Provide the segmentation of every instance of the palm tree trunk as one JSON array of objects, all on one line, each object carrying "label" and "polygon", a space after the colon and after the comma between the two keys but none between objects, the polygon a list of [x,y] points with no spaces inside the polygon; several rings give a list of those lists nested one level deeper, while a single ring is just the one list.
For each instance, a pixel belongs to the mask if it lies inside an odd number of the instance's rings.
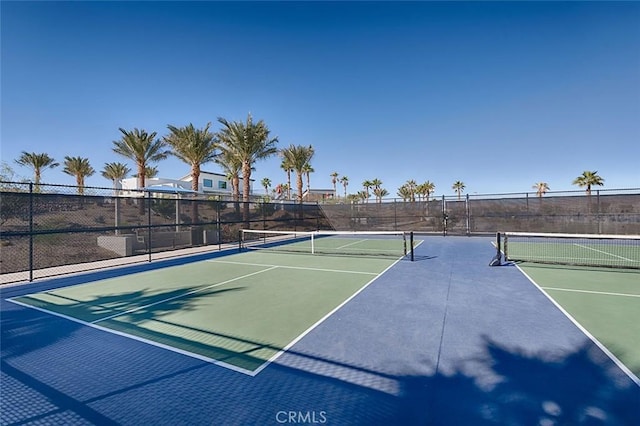
[{"label": "palm tree trunk", "polygon": [[[142,162],[137,164],[138,174],[138,187],[141,191],[145,186],[145,166]],[[143,192],[141,197],[139,197],[139,215],[144,218],[145,214],[145,202],[146,194]]]},{"label": "palm tree trunk", "polygon": [[[192,177],[192,190],[197,192],[199,188],[199,184],[200,168],[193,164],[191,173]],[[192,225],[199,223],[198,203],[195,199],[192,204],[193,208],[192,209]],[[176,223],[179,223],[179,218],[176,216]],[[194,194],[194,198],[197,197],[197,194]]]},{"label": "palm tree trunk", "polygon": [[299,203],[302,203],[303,193],[302,195],[303,187],[303,183],[302,174],[298,172],[296,182],[297,183],[298,197]]},{"label": "palm tree trunk", "polygon": [[240,191],[239,186],[239,176],[236,174],[232,179],[232,185],[234,206],[234,210],[236,215],[239,215],[240,211],[240,207],[239,202],[240,198],[239,191]]},{"label": "palm tree trunk", "polygon": [[242,166],[243,178],[243,219],[247,228],[250,226],[249,221],[249,216],[250,184],[251,168],[251,164],[245,161]]}]

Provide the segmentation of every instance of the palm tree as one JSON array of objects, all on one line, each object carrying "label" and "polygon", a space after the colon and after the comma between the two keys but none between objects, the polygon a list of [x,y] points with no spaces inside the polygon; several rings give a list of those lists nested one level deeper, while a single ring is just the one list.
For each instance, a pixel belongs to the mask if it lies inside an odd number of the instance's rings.
[{"label": "palm tree", "polygon": [[275,190],[274,190],[278,199],[290,190],[287,183],[281,183],[276,186]]},{"label": "palm tree", "polygon": [[239,202],[239,187],[240,173],[242,165],[238,158],[229,151],[222,151],[222,153],[213,160],[222,167],[226,177],[231,184],[231,190],[234,202]]},{"label": "palm tree", "polygon": [[411,191],[406,183],[404,184],[398,189],[397,194],[399,196],[403,199],[403,202],[407,202],[406,201],[411,199]]},{"label": "palm tree", "polygon": [[[218,145],[214,134],[209,131],[211,123],[208,123],[203,129],[195,128],[191,122],[188,126],[178,127],[171,125],[167,126],[170,133],[163,138],[166,144],[172,147],[171,154],[178,158],[190,166],[191,186],[193,191],[198,192],[199,188],[199,180],[201,172],[201,165],[214,160],[216,156],[216,150]],[[199,222],[198,206],[198,202],[193,202],[191,214],[192,224]]]},{"label": "palm tree", "polygon": [[113,163],[106,163],[101,173],[103,177],[112,181],[114,190],[116,195],[114,204],[115,206],[115,235],[120,235],[120,230],[118,229],[120,222],[120,200],[117,196],[120,195],[118,191],[121,179],[125,179],[131,170],[128,166],[122,163],[115,162]]},{"label": "palm tree", "polygon": [[308,162],[304,167],[303,171],[305,175],[306,178],[307,190],[310,195],[310,174],[316,171],[314,169]]},{"label": "palm tree", "polygon": [[334,197],[338,198],[337,197],[337,188],[338,176],[339,176],[338,172],[333,172],[330,176],[332,179],[333,188],[334,192]]},{"label": "palm tree", "polygon": [[465,188],[465,184],[461,181],[457,181],[452,185],[452,189],[456,192],[458,196],[458,200],[462,199],[461,198],[461,194]]},{"label": "palm tree", "polygon": [[342,176],[339,180],[343,186],[344,188],[344,194],[345,200],[347,197],[347,187],[349,182],[349,178],[346,176]]},{"label": "palm tree", "polygon": [[[383,197],[379,197],[376,193],[381,193],[382,188],[381,187],[382,183],[383,183],[380,179],[376,178],[371,181],[371,184],[374,190],[373,189],[374,195],[378,198],[377,202],[381,203],[381,198]],[[382,196],[384,196],[388,195],[388,191],[384,190],[385,194]]]},{"label": "palm tree", "polygon": [[223,128],[218,134],[221,151],[237,158],[241,165],[243,184],[243,201],[245,202],[243,212],[244,220],[249,221],[250,182],[253,165],[256,161],[270,157],[278,152],[276,146],[278,138],[270,138],[270,132],[266,124],[262,119],[255,124],[250,113],[245,123],[236,121],[232,122],[220,117],[217,120],[222,124]]},{"label": "palm tree", "polygon": [[586,192],[588,196],[591,196],[591,192],[592,186],[600,186],[604,185],[604,179],[597,174],[597,171],[585,171],[573,181],[573,184],[582,187],[586,187]]},{"label": "palm tree", "polygon": [[374,186],[371,180],[365,180],[362,184],[364,188],[366,196],[363,200],[368,201],[368,199],[370,196],[369,190]]},{"label": "palm tree", "polygon": [[59,164],[46,153],[29,153],[25,151],[22,151],[21,156],[16,160],[16,163],[22,166],[32,167],[34,173],[35,193],[40,191],[41,174],[43,169],[50,168],[56,168]]},{"label": "palm tree", "polygon": [[[156,166],[146,166],[145,169],[145,180],[151,179],[155,178],[158,174],[158,170]],[[138,178],[140,176],[137,174],[133,174],[132,177]]]},{"label": "palm tree", "polygon": [[291,145],[287,148],[280,151],[283,158],[283,164],[287,165],[296,172],[296,177],[297,197],[299,202],[302,203],[303,195],[303,176],[306,172],[306,170],[310,165],[310,161],[314,154],[314,149],[311,145],[307,146],[297,145],[299,146]]},{"label": "palm tree", "polygon": [[265,177],[265,178],[262,179],[261,182],[262,185],[265,190],[265,193],[268,197],[269,192],[269,188],[271,185],[271,181],[270,179]]},{"label": "palm tree", "polygon": [[423,183],[418,186],[418,191],[424,196],[426,201],[429,201],[430,196],[433,192],[435,189],[435,185],[431,182],[428,179],[427,181]]},{"label": "palm tree", "polygon": [[126,178],[131,171],[131,169],[125,164],[117,162],[113,162],[111,163],[105,163],[103,170],[101,171],[101,175],[105,178],[111,181],[114,189],[118,190],[119,181]]},{"label": "palm tree", "polygon": [[408,199],[412,202],[415,202],[415,195],[417,187],[417,185],[416,181],[412,179],[413,180],[408,180],[405,184],[409,193],[410,198]]},{"label": "palm tree", "polygon": [[358,202],[359,198],[360,197],[356,194],[349,194],[349,195],[345,197],[346,202],[350,204],[354,204]]},{"label": "palm tree", "polygon": [[78,195],[84,195],[84,187],[85,177],[89,177],[96,173],[87,158],[66,156],[65,159],[63,172],[69,175],[76,177],[76,184],[78,188]]},{"label": "palm tree", "polygon": [[388,195],[389,194],[387,190],[383,188],[379,187],[375,187],[373,190],[373,192],[376,197],[378,203],[380,203],[382,202],[382,198]]},{"label": "palm tree", "polygon": [[290,191],[291,187],[291,172],[293,171],[293,167],[289,162],[287,158],[283,158],[282,162],[280,167],[286,172],[287,178],[287,199],[290,199],[291,197]]},{"label": "palm tree", "polygon": [[419,183],[416,187],[415,192],[418,197],[418,201],[421,201],[424,196],[426,196],[426,189],[424,185],[424,183],[420,184]]},{"label": "palm tree", "polygon": [[363,190],[362,191],[358,191],[355,195],[356,195],[356,200],[359,201],[365,202],[369,197],[369,193],[367,191]]},{"label": "palm tree", "polygon": [[420,185],[419,186],[420,191],[424,196],[426,201],[426,205],[427,213],[428,215],[430,203],[429,202],[430,196],[435,190],[435,184],[428,180],[427,181]]},{"label": "palm tree", "polygon": [[545,182],[537,182],[539,183],[535,183],[531,188],[536,189],[536,195],[541,198],[544,194],[550,190],[549,185]]},{"label": "palm tree", "polygon": [[190,171],[192,182],[192,190],[197,192],[199,189],[199,179],[201,171],[201,165],[214,160],[216,156],[216,150],[218,145],[214,134],[209,131],[210,122],[202,129],[197,129],[191,123],[184,127],[178,127],[171,125],[167,126],[170,133],[163,138],[165,143],[173,148],[171,154],[175,156],[190,166]]},{"label": "palm tree", "polygon": [[135,128],[131,131],[119,128],[122,135],[120,140],[113,141],[114,146],[113,151],[135,162],[137,168],[138,188],[144,188],[146,180],[146,169],[149,162],[157,162],[164,159],[169,155],[170,151],[166,150],[166,142],[156,139],[156,132],[148,133],[146,131]]}]

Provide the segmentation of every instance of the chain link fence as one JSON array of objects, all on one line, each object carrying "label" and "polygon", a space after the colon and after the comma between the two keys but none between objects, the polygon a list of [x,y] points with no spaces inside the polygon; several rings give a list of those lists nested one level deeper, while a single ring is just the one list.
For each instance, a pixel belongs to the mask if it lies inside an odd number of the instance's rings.
[{"label": "chain link fence", "polygon": [[445,196],[425,201],[384,200],[380,202],[348,203],[296,203],[292,201],[259,201],[243,202],[191,194],[138,192],[101,188],[24,183],[0,182],[0,272],[4,283],[34,278],[34,270],[38,278],[69,272],[69,265],[136,258],[151,261],[154,254],[195,247],[213,250],[238,242],[240,229],[311,231],[325,229],[347,231],[409,231],[450,235],[472,235],[511,231],[582,233],[596,234],[640,234],[640,189],[618,190],[596,190],[588,197],[583,191],[547,193],[543,198],[531,194],[513,194]]},{"label": "chain link fence", "polygon": [[484,195],[444,196],[425,201],[384,200],[380,202],[365,202],[350,204],[333,203],[319,205],[333,228],[343,230],[386,230],[463,235],[492,234],[499,231],[580,233],[593,234],[640,234],[640,189],[619,190],[594,190],[589,196],[583,191],[550,192],[541,197],[529,193]]},{"label": "chain link fence", "polygon": [[[223,245],[237,243],[240,229],[293,230],[307,231],[330,228],[328,223],[316,204],[302,204],[290,202],[269,203],[261,201],[246,202],[209,199],[201,194],[193,195],[128,191],[127,197],[119,194],[123,191],[106,188],[85,188],[81,196],[77,187],[72,186],[1,182],[0,237],[0,267],[2,275],[28,271],[29,279],[33,279],[33,271],[49,270],[46,274],[53,275],[64,272],[67,265],[146,255],[150,261],[154,253],[187,248],[208,246],[212,249],[221,249]],[[23,275],[17,275],[17,280],[24,280]]]}]

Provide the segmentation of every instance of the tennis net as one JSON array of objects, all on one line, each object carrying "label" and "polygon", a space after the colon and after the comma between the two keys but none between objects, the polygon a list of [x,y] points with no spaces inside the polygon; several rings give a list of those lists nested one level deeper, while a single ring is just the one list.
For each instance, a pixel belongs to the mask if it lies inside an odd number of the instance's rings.
[{"label": "tennis net", "polygon": [[240,231],[240,250],[267,250],[296,253],[340,255],[365,256],[385,256],[400,257],[412,254],[413,235],[409,232],[381,231],[370,232],[330,231],[315,231],[309,232],[254,230],[245,229]]},{"label": "tennis net", "polygon": [[625,268],[640,268],[640,235],[601,235],[579,234],[541,233],[507,232],[502,234],[504,256],[506,260],[539,263],[562,264],[568,265]]}]

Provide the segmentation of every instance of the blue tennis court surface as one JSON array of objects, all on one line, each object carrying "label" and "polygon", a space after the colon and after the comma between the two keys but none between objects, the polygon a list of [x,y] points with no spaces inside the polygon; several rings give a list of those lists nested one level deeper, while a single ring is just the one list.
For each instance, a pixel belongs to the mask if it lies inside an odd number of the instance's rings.
[{"label": "blue tennis court surface", "polygon": [[[585,424],[640,425],[640,387],[636,378],[609,356],[515,267],[488,267],[495,250],[490,238],[426,237],[415,253],[416,262],[373,259],[341,256],[331,268],[313,262],[327,262],[327,255],[310,259],[296,275],[295,285],[327,285],[327,290],[343,281],[352,288],[317,312],[319,319],[288,346],[289,335],[277,344],[287,348],[253,376],[143,339],[134,339],[122,330],[97,329],[77,320],[78,316],[114,315],[123,299],[110,300],[105,293],[99,303],[80,310],[59,301],[64,296],[82,297],[92,303],[101,283],[111,279],[126,287],[126,282],[114,271],[2,288],[2,362],[0,423],[4,425],[33,424],[215,425],[272,424],[481,424]],[[215,306],[253,292],[248,286],[262,284],[253,278],[212,297],[179,307],[190,311],[183,318],[198,316],[197,305]],[[147,271],[190,279],[179,272],[183,264],[148,271],[136,266],[137,275],[150,280],[148,287],[155,307],[167,309]],[[260,336],[227,336],[247,344],[270,346],[282,333],[266,329]],[[288,301],[297,307],[289,322],[302,322],[306,291],[282,301],[281,310],[286,310]],[[139,328],[159,318],[145,303],[132,324]],[[242,254],[196,259],[204,265],[232,260],[236,265],[250,258]],[[192,291],[212,285],[214,275],[203,272],[187,286]],[[276,254],[263,274],[265,278],[279,268],[296,267],[290,259],[278,264]],[[254,257],[237,275],[263,270]],[[197,333],[223,333],[213,324],[201,324]],[[28,295],[39,301],[37,306],[13,303]],[[261,325],[273,324],[267,319],[255,318]],[[354,270],[366,278],[352,280]],[[312,268],[325,270],[314,275]],[[270,277],[269,286],[279,281]]]}]

